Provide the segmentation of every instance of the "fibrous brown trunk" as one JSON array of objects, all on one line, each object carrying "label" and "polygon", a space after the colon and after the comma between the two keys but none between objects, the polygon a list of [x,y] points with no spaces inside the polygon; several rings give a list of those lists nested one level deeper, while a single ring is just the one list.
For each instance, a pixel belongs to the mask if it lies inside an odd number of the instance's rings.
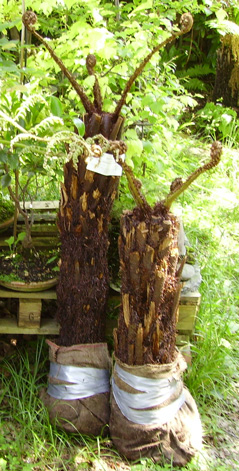
[{"label": "fibrous brown trunk", "polygon": [[[119,177],[113,176],[106,176],[87,170],[84,156],[79,156],[76,168],[71,159],[64,167],[64,184],[62,184],[60,210],[58,216],[58,225],[60,233],[61,247],[61,263],[57,293],[58,308],[57,313],[57,319],[61,327],[58,344],[66,346],[82,343],[92,343],[104,341],[105,321],[105,311],[107,299],[109,282],[107,257],[108,245],[108,226],[110,213],[116,194],[119,181]],[[116,125],[118,131],[115,137],[118,137],[122,124],[122,118],[117,122],[110,122],[109,117],[94,115],[86,118],[86,137],[100,133],[111,137]]]},{"label": "fibrous brown trunk", "polygon": [[159,203],[150,214],[146,215],[144,211],[138,208],[130,212],[125,212],[121,219],[121,231],[119,239],[119,250],[121,267],[122,285],[121,295],[122,299],[122,305],[117,328],[114,333],[115,349],[116,356],[123,362],[129,365],[137,365],[149,363],[168,363],[173,361],[175,353],[176,327],[179,299],[181,287],[179,279],[177,237],[179,227],[176,218]]},{"label": "fibrous brown trunk", "polygon": [[215,102],[222,99],[222,105],[230,107],[238,107],[238,96],[239,86],[238,81],[239,73],[239,69],[232,52],[231,48],[229,46],[219,49],[217,55],[217,66],[215,82],[213,94],[213,101]]},{"label": "fibrous brown trunk", "polygon": [[103,341],[104,335],[104,313],[108,288],[108,270],[107,261],[108,239],[108,226],[109,216],[118,183],[118,177],[106,177],[87,170],[84,160],[80,158],[78,162],[77,171],[74,167],[72,161],[65,165],[65,176],[58,220],[58,225],[60,230],[62,263],[60,270],[60,277],[57,292],[58,305],[57,318],[61,326],[61,330],[58,344],[71,345],[79,343],[91,343]]}]

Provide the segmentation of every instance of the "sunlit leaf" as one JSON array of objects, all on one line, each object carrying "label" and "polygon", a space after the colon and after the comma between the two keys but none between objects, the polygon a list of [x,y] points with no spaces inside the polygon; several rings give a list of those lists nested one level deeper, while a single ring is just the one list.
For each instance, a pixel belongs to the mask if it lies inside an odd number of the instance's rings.
[{"label": "sunlit leaf", "polygon": [[85,132],[85,126],[83,121],[79,118],[76,117],[74,118],[73,119],[74,124],[77,129],[80,136],[84,136]]}]

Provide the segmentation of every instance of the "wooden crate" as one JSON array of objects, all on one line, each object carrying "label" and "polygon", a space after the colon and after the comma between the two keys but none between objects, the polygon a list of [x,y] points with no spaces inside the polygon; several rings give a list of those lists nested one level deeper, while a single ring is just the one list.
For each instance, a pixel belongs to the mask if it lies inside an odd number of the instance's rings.
[{"label": "wooden crate", "polygon": [[59,326],[53,318],[49,319],[41,318],[42,300],[52,300],[56,299],[56,291],[53,289],[40,292],[30,293],[13,291],[3,288],[0,291],[0,298],[6,298],[9,300],[14,299],[18,299],[18,309],[16,315],[12,314],[11,317],[6,317],[0,318],[0,333],[7,334],[32,334],[53,335],[57,335],[59,332]]},{"label": "wooden crate", "polygon": [[177,330],[179,335],[187,335],[191,336],[194,330],[196,318],[198,311],[200,306],[201,296],[199,292],[191,292],[184,295],[182,294],[180,298],[179,313],[177,325]]},{"label": "wooden crate", "polygon": [[28,298],[30,299],[22,298],[24,299],[19,299],[18,316],[18,327],[40,328],[41,319],[42,303],[41,299]]}]

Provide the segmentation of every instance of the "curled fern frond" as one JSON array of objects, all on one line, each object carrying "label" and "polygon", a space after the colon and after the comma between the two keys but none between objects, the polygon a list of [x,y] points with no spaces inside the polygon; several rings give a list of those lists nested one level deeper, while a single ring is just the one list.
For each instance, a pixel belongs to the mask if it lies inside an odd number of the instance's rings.
[{"label": "curled fern frond", "polygon": [[83,155],[86,156],[90,155],[91,150],[90,145],[88,145],[86,141],[80,136],[71,131],[65,130],[54,133],[54,135],[48,138],[45,158],[45,164],[49,158],[56,154],[56,147],[61,146],[65,146],[65,144],[69,144],[68,152],[62,153],[59,158],[59,159],[63,165],[66,163],[66,160],[72,159],[74,166],[76,166],[78,161],[79,156]]},{"label": "curled fern frond", "polygon": [[150,207],[146,200],[146,199],[141,190],[141,182],[134,176],[133,171],[129,165],[122,161],[119,161],[119,162],[123,169],[125,173],[127,180],[129,189],[138,207],[139,207],[145,211],[148,212],[150,211]]},{"label": "curled fern frond", "polygon": [[220,142],[216,141],[212,143],[209,162],[201,166],[189,176],[184,183],[179,177],[171,186],[171,191],[163,202],[164,206],[169,209],[174,201],[190,186],[192,182],[198,178],[201,174],[213,168],[219,164],[221,158],[222,152],[222,146]]},{"label": "curled fern frond", "polygon": [[37,20],[37,17],[34,12],[30,11],[26,11],[23,16],[22,20],[27,29],[43,44],[59,67],[65,76],[66,76],[78,95],[79,95],[82,103],[87,113],[93,114],[96,111],[94,106],[88,98],[83,89],[78,83],[75,79],[73,75],[65,66],[61,60],[56,54],[47,41],[45,41],[43,37],[36,31],[34,26]]}]

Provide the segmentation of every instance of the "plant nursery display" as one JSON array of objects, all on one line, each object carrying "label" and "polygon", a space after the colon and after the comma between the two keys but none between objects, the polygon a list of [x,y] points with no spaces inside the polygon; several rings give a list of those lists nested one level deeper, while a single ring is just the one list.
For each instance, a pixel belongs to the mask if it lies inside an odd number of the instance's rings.
[{"label": "plant nursery display", "polygon": [[[51,363],[48,389],[42,396],[52,420],[69,431],[79,431],[83,433],[100,433],[109,420],[109,370],[110,360],[104,339],[106,302],[109,282],[107,258],[109,216],[116,194],[122,167],[127,176],[130,189],[139,207],[123,216],[121,237],[119,242],[122,276],[122,309],[117,330],[114,336],[117,361],[113,382],[113,402],[116,397],[116,390],[124,379],[115,380],[122,365],[152,365],[160,368],[169,383],[173,380],[172,387],[164,393],[163,402],[174,396],[173,406],[170,405],[170,415],[173,419],[179,409],[184,416],[193,406],[192,420],[200,429],[200,421],[196,406],[189,395],[189,407],[185,410],[185,397],[182,393],[181,371],[185,368],[182,359],[175,354],[176,320],[180,291],[179,278],[184,261],[177,268],[178,256],[176,239],[179,225],[169,211],[172,202],[200,174],[218,163],[221,151],[219,146],[215,144],[212,150],[211,161],[193,173],[184,184],[179,178],[171,184],[171,191],[166,199],[151,209],[140,192],[140,185],[123,159],[127,148],[120,138],[124,121],[120,114],[132,85],[154,53],[177,37],[191,29],[192,19],[191,14],[183,14],[181,20],[181,29],[151,51],[137,68],[127,83],[113,113],[104,112],[100,87],[94,68],[97,62],[93,54],[87,55],[86,66],[89,74],[94,76],[93,102],[89,100],[83,89],[57,56],[50,46],[35,29],[36,15],[32,12],[26,12],[23,16],[23,22],[30,32],[45,46],[79,95],[86,112],[84,118],[85,130],[84,139],[73,140],[66,143],[69,160],[64,166],[64,182],[61,186],[61,199],[58,220],[61,243],[61,262],[57,295],[58,306],[57,316],[60,326],[60,333],[57,343],[49,342]],[[186,455],[185,461],[194,454],[194,438],[185,425],[189,451],[179,449],[178,457],[174,449],[166,450],[168,442],[163,447],[166,457],[180,464],[185,462],[181,455]],[[116,414],[116,403],[112,402],[112,409],[110,423],[111,434],[116,445],[123,454],[128,454],[121,436],[121,425]],[[141,437],[137,449],[141,451],[141,446],[146,450],[152,447]],[[154,400],[152,406],[158,410],[158,402]],[[143,408],[148,410],[149,404],[145,403]],[[134,459],[133,453],[127,457]],[[123,446],[118,447],[119,440]],[[120,390],[119,395],[125,394]]]},{"label": "plant nursery display", "polygon": [[2,0],[0,38],[0,422],[0,469],[140,471],[211,471],[236,470],[239,458],[236,436],[239,432],[238,411],[239,358],[238,283],[239,250],[238,223],[239,173],[238,72],[239,2],[219,0],[126,0],[103,1],[53,0]]}]

